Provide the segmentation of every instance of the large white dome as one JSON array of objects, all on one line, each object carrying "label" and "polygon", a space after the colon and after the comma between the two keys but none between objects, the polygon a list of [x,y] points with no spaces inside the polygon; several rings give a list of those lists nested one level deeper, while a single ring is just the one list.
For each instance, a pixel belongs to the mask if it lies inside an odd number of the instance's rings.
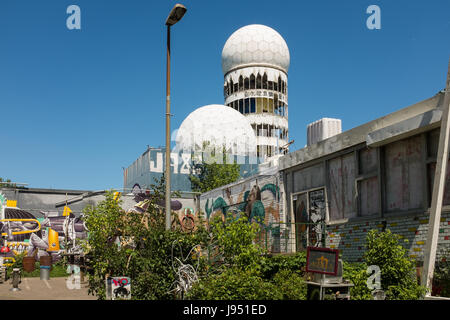
[{"label": "large white dome", "polygon": [[288,47],[285,41],[279,33],[273,29],[264,25],[255,24],[241,27],[229,37],[224,46],[222,53],[222,68],[224,74],[237,67],[254,65],[258,64],[277,67],[287,73],[290,62],[290,56]]},{"label": "large white dome", "polygon": [[222,105],[213,104],[204,106],[197,109],[188,115],[179,128],[176,137],[176,151],[192,152],[205,151],[205,143],[209,143],[209,148],[213,147],[220,152],[222,151],[222,146],[225,146],[228,153],[235,155],[248,155],[252,156],[256,155],[256,147],[257,141],[253,130],[250,124],[247,120],[244,115],[230,107]]}]

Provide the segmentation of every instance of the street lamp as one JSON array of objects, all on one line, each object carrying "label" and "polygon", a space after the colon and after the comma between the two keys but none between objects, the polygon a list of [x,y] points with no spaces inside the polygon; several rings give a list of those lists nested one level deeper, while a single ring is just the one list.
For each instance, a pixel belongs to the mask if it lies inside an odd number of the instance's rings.
[{"label": "street lamp", "polygon": [[165,23],[167,27],[167,54],[166,85],[166,158],[165,175],[166,181],[165,200],[166,222],[166,230],[170,230],[171,226],[171,198],[170,161],[170,30],[171,26],[177,23],[184,15],[187,10],[184,6],[180,4],[176,4],[172,9]]}]

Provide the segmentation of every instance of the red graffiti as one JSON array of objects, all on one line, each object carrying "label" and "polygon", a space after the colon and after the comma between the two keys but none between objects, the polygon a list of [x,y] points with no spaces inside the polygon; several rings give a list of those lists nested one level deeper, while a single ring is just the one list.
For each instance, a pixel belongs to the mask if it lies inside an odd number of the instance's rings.
[{"label": "red graffiti", "polygon": [[123,286],[127,285],[128,283],[128,279],[126,278],[120,278],[118,279],[112,279],[113,283],[117,286],[121,284],[123,284]]}]

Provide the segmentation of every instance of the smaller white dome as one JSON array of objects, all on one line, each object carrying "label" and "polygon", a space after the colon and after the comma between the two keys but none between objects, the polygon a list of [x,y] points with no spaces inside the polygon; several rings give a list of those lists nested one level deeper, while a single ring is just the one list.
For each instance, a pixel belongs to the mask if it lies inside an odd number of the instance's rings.
[{"label": "smaller white dome", "polygon": [[229,37],[224,46],[222,53],[222,68],[224,74],[239,66],[260,64],[277,67],[287,73],[290,62],[290,56],[288,47],[284,39],[278,32],[271,28],[264,25],[255,24],[241,27]]},{"label": "smaller white dome", "polygon": [[256,137],[250,124],[244,115],[232,108],[222,105],[213,104],[201,107],[190,113],[182,123],[177,132],[176,139],[176,151],[193,152],[205,151],[205,144],[209,144],[208,149],[214,148],[217,151],[221,152],[224,145],[227,151],[233,155],[252,156],[256,156]]}]

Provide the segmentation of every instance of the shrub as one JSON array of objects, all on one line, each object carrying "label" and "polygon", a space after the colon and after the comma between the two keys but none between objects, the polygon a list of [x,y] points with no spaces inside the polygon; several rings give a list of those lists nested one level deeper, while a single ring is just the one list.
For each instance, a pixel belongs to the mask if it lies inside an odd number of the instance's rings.
[{"label": "shrub", "polygon": [[366,271],[368,266],[364,263],[349,263],[344,261],[343,266],[343,278],[352,282],[354,286],[350,288],[350,294],[352,300],[372,300],[372,295],[370,290],[367,285],[367,281],[368,275]]},{"label": "shrub", "polygon": [[269,280],[273,278],[275,274],[282,270],[288,270],[292,272],[295,272],[301,275],[304,275],[304,269],[306,265],[306,252],[302,251],[291,255],[274,255],[265,257],[261,262],[261,270],[264,278]]},{"label": "shrub", "polygon": [[440,296],[446,297],[450,297],[450,251],[448,249],[441,253],[441,259],[438,261],[436,261],[433,280],[433,293]]},{"label": "shrub", "polygon": [[366,265],[378,265],[381,271],[381,285],[386,294],[386,300],[414,300],[422,298],[426,294],[426,289],[418,284],[415,273],[415,261],[409,257],[406,249],[399,244],[399,236],[391,233],[390,229],[383,232],[378,232],[378,230],[371,230],[367,236],[367,249],[364,254],[364,258]]},{"label": "shrub", "polygon": [[302,276],[298,273],[287,269],[283,269],[276,273],[273,279],[273,283],[279,293],[280,299],[287,300],[306,300],[307,292],[307,287],[305,282]]},{"label": "shrub", "polygon": [[283,298],[276,286],[268,281],[264,281],[256,272],[248,269],[244,270],[239,268],[229,268],[220,274],[212,275],[196,283],[189,292],[187,296],[188,299],[213,300],[273,300]]},{"label": "shrub", "polygon": [[[155,197],[146,213],[125,213],[120,207],[120,201],[115,201],[113,192],[108,192],[104,201],[100,202],[97,206],[85,209],[85,221],[89,232],[88,241],[83,245],[89,258],[89,292],[95,295],[100,299],[104,299],[106,295],[105,288],[105,277],[110,276],[119,276],[130,277],[132,282],[132,299],[175,299],[176,268],[173,261],[177,258],[188,264],[196,265],[197,260],[192,259],[192,255],[187,256],[190,251],[199,241],[196,234],[189,234],[176,230],[165,231],[164,214],[154,203],[159,199]],[[157,193],[161,186],[153,190]],[[121,245],[117,243],[120,238],[122,240]],[[144,217],[148,224],[144,223]]]}]

